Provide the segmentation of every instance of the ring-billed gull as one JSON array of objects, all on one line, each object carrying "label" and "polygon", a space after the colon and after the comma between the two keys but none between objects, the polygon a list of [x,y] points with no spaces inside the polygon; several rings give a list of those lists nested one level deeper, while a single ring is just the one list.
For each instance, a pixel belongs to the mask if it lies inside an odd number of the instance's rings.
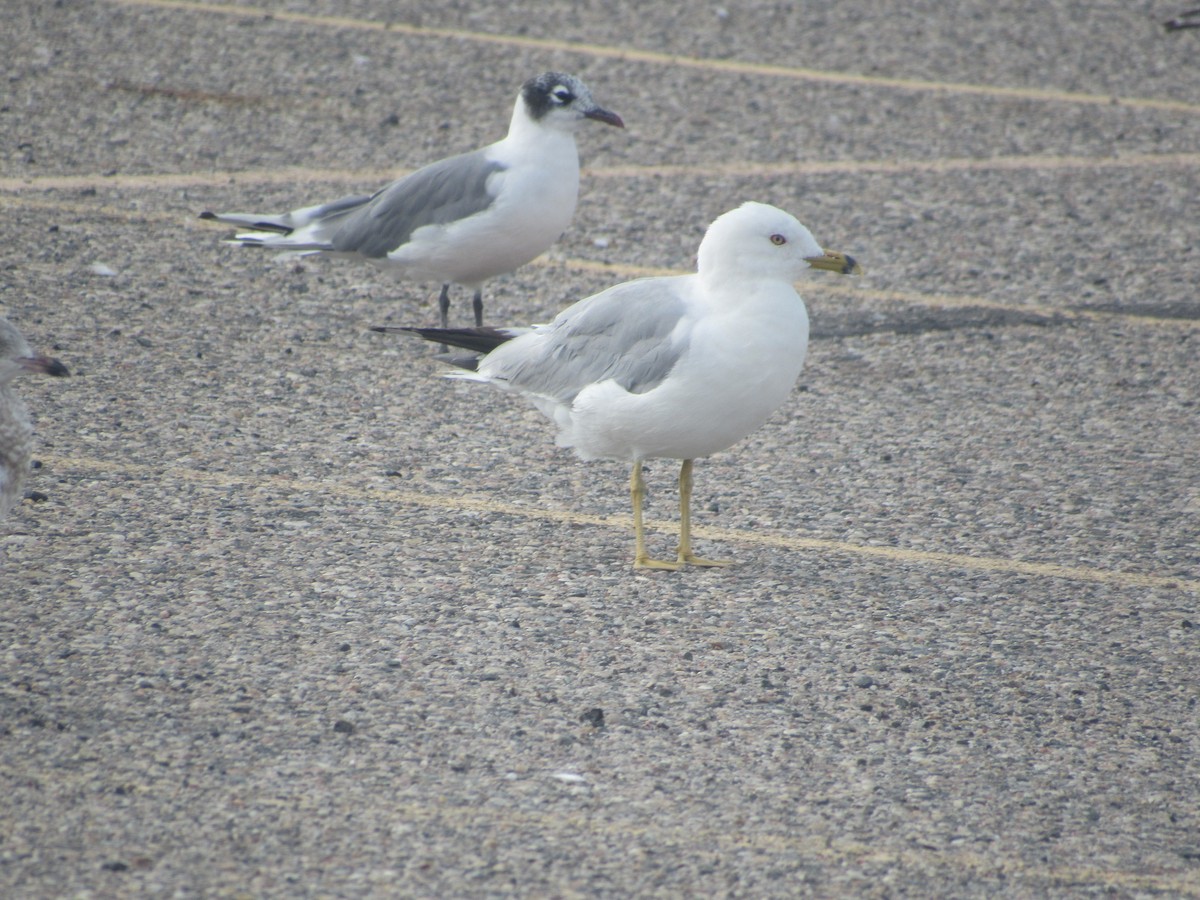
[{"label": "ring-billed gull", "polygon": [[[675,569],[686,563],[703,566],[726,564],[693,555],[690,510],[693,460],[724,450],[759,427],[786,399],[802,370],[809,330],[807,311],[792,282],[809,268],[859,275],[863,269],[848,255],[823,250],[807,229],[789,213],[762,203],[748,202],[713,221],[698,250],[698,271],[691,275],[647,278],[620,284],[572,305],[547,324],[525,329],[439,329],[376,327],[381,332],[405,331],[473,351],[473,355],[446,359],[465,370],[450,376],[481,381],[524,395],[558,426],[558,444],[573,448],[582,459],[611,458],[632,462],[631,488],[635,533],[635,567]],[[645,550],[642,461],[655,458],[679,459],[680,538],[676,560],[653,560]]]},{"label": "ring-billed gull", "polygon": [[454,282],[474,290],[475,325],[482,325],[482,283],[495,276],[510,272],[546,251],[570,225],[578,198],[579,164],[575,133],[588,119],[624,128],[621,117],[597,104],[584,82],[569,74],[548,71],[526,82],[519,92],[506,138],[486,147],[431,163],[371,195],[353,196],[279,215],[203,212],[201,217],[252,229],[234,236],[233,243],[308,254],[321,253],[363,259],[412,280],[443,282],[439,303],[442,327],[448,325],[449,285]]},{"label": "ring-billed gull", "polygon": [[60,361],[34,353],[18,329],[0,316],[0,519],[4,518],[14,504],[20,497],[29,467],[32,445],[32,428],[26,407],[14,388],[13,382],[17,376],[30,371],[56,376],[65,376],[69,371]]}]

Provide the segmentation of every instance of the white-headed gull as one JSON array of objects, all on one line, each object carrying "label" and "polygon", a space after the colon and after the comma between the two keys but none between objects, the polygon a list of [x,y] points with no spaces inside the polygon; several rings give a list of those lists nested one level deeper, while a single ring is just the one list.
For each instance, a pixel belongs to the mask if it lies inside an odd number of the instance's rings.
[{"label": "white-headed gull", "polygon": [[[724,564],[693,555],[690,518],[693,460],[726,449],[759,427],[786,400],[802,369],[809,333],[807,310],[792,284],[808,268],[858,275],[863,270],[849,255],[824,251],[806,228],[791,215],[770,205],[750,202],[715,219],[698,250],[698,271],[691,275],[646,278],[619,284],[570,306],[548,324],[519,329],[486,328],[448,329],[377,327],[381,331],[411,331],[428,340],[462,347],[473,353],[446,359],[465,370],[451,376],[489,383],[527,397],[558,426],[558,444],[570,447],[583,459],[610,458],[632,463],[631,487],[635,532],[635,567],[675,569],[686,563],[703,566]],[[644,493],[642,462],[654,458],[682,459],[679,483],[681,528],[676,560],[652,560],[645,548],[642,513]]]}]

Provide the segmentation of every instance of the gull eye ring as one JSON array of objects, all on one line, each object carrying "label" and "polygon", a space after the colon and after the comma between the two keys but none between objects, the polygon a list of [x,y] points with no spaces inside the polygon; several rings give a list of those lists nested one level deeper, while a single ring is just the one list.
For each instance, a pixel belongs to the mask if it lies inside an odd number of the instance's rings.
[{"label": "gull eye ring", "polygon": [[773,244],[777,246],[781,246],[787,243],[787,238],[781,234],[771,234],[770,239]]}]

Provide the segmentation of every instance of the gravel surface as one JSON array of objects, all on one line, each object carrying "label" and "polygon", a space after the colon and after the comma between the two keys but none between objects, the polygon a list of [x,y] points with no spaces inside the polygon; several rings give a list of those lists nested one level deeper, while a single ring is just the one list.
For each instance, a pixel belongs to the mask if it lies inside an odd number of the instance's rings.
[{"label": "gravel surface", "polygon": [[[74,374],[24,382],[40,464],[0,535],[0,889],[3,897],[248,896],[1200,897],[1200,365],[1200,159],[1199,32],[1163,29],[1179,4],[982,3],[725,4],[399,3],[290,1],[277,6],[15,0],[0,32],[0,311]],[[201,209],[269,209],[378,186],[399,172],[502,136],[518,84],[548,67],[576,72],[630,127],[580,135],[585,174],[576,222],[547,257],[487,286],[492,323],[541,322],[572,300],[650,269],[687,270],[707,222],[747,198],[781,205],[869,270],[854,283],[816,276],[804,287],[816,336],[797,392],[760,432],[695,469],[698,552],[737,560],[731,569],[635,574],[625,465],[574,461],[538,413],[500,392],[444,380],[423,344],[368,332],[370,324],[431,324],[437,291],[339,260],[272,259],[220,243],[228,231],[196,220]],[[649,466],[652,553],[673,547],[675,464]],[[452,315],[468,318],[467,292],[456,291]]]}]

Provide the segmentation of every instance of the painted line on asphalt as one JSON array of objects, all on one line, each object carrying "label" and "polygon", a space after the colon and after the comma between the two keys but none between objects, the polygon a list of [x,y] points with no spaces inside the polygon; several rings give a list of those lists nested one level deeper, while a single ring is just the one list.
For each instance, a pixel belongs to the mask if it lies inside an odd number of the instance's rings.
[{"label": "painted line on asphalt", "polygon": [[198,187],[241,187],[253,185],[285,185],[358,183],[375,187],[412,172],[406,168],[347,170],[317,169],[302,167],[229,171],[99,175],[95,174],[0,178],[0,190],[15,193],[27,191],[136,190],[159,189],[163,190]]},{"label": "painted line on asphalt", "polygon": [[[1134,325],[1188,329],[1200,328],[1200,319],[1147,315],[1120,309],[1106,310],[1073,309],[1033,304],[1011,304],[976,295],[929,294],[888,289],[874,289],[859,285],[846,285],[825,279],[804,282],[803,291],[810,298],[826,295],[936,309],[984,309],[1016,315],[1041,317],[1054,320],[1104,322],[1124,321]],[[49,198],[19,196],[6,199],[7,207],[67,212],[82,216],[102,216],[130,222],[144,221],[161,223],[175,229],[212,231],[229,227],[190,216],[180,216],[169,212],[140,210]],[[580,258],[542,255],[526,265],[542,267],[561,267],[569,271],[610,275],[615,281],[643,277],[684,275],[688,271],[669,268],[615,263]]]},{"label": "painted line on asphalt", "polygon": [[584,56],[724,73],[772,77],[848,86],[889,89],[908,92],[941,93],[982,96],[997,99],[1155,109],[1195,114],[1200,113],[1200,105],[1176,100],[1117,96],[1041,88],[1011,87],[857,74],[734,60],[698,57],[631,48],[517,35],[494,34],[453,28],[421,27],[403,23],[294,12],[280,9],[178,0],[107,0],[115,4],[217,15],[264,19],[319,27],[380,32],[406,36],[470,42],[548,51],[575,53]]},{"label": "painted line on asphalt", "polygon": [[[809,298],[827,295],[937,309],[985,309],[1017,315],[1042,317],[1052,320],[1104,322],[1124,321],[1134,325],[1188,329],[1200,328],[1200,319],[1147,315],[1120,309],[1106,310],[1073,309],[1033,304],[1012,304],[974,295],[929,294],[888,289],[874,289],[859,285],[846,285],[823,279],[804,282],[803,290]],[[5,200],[7,207],[67,212],[82,216],[102,216],[130,222],[144,221],[161,223],[175,229],[229,230],[227,226],[202,220],[195,216],[182,216],[167,212],[140,210],[51,198],[17,196]],[[558,266],[570,271],[610,275],[615,281],[643,277],[684,275],[688,271],[669,268],[615,263],[580,258],[542,255],[526,265],[548,267]]]},{"label": "painted line on asphalt", "polygon": [[168,224],[175,228],[212,230],[211,224],[200,219],[195,215],[190,216],[156,210],[152,211],[116,206],[110,204],[82,202],[76,199],[63,199],[44,197],[15,196],[4,198],[5,210],[25,209],[74,214],[86,219],[103,218],[116,219],[129,223],[146,222]]},{"label": "painted line on asphalt", "polygon": [[1046,172],[1070,170],[1093,170],[1200,167],[1200,153],[1172,153],[1168,154],[1130,154],[1122,156],[1100,156],[1037,154],[984,157],[957,157],[922,159],[824,160],[767,162],[741,161],[696,165],[619,165],[586,169],[583,174],[595,178],[690,177],[761,177],[882,174],[887,175],[975,173],[982,172]]},{"label": "painted line on asphalt", "polygon": [[[704,539],[801,552],[819,552],[945,569],[1039,577],[1126,587],[1176,590],[1200,595],[1200,580],[1082,566],[913,549],[710,526],[696,526],[694,536]],[[566,510],[522,505],[488,496],[436,494],[400,489],[362,487],[338,482],[273,475],[244,476],[172,466],[157,471],[161,477],[224,489],[269,487],[273,490],[329,495],[430,509],[494,514],[566,524],[601,527],[632,534],[632,517],[623,515],[602,516]],[[54,469],[123,475],[144,479],[152,471],[143,466],[83,457],[38,454],[40,459],[53,475],[64,474]],[[678,533],[677,523],[665,520],[646,521],[647,528],[664,533]]]},{"label": "painted line on asphalt", "polygon": [[[1115,309],[1111,310],[1059,307],[1035,304],[1012,304],[972,295],[931,294],[887,289],[874,289],[858,285],[847,285],[825,279],[804,281],[802,289],[806,297],[827,295],[940,309],[976,308],[1019,315],[1042,317],[1053,320],[1105,322],[1127,321],[1132,324],[1191,329],[1200,328],[1200,319],[1156,316]],[[623,280],[640,277],[673,276],[689,273],[675,269],[612,263],[571,257],[559,258],[542,256],[529,265],[560,265],[578,272],[606,273]]]},{"label": "painted line on asphalt", "polygon": [[[817,176],[832,175],[890,175],[1006,172],[1104,171],[1108,170],[1200,168],[1200,153],[1174,153],[1170,154],[1132,154],[1121,156],[1097,156],[1043,154],[960,158],[790,161],[769,162],[739,161],[685,165],[621,165],[582,168],[581,177],[596,179]],[[136,190],[259,185],[360,184],[370,190],[413,171],[406,168],[343,170],[294,166],[275,169],[175,173],[54,175],[23,177],[0,177],[0,191],[11,192],[66,190]]]},{"label": "painted line on asphalt", "polygon": [[[635,835],[671,847],[721,847],[728,855],[746,851],[781,854],[800,859],[809,858],[864,867],[902,866],[916,873],[942,867],[976,875],[984,885],[1003,879],[1010,891],[1020,892],[1030,882],[1048,887],[1069,887],[1075,890],[1087,887],[1162,892],[1180,896],[1200,896],[1200,870],[1181,868],[1177,871],[1131,871],[1091,865],[1062,865],[1030,866],[1017,857],[992,856],[954,847],[920,849],[884,848],[849,839],[817,834],[710,830],[695,822],[686,826],[658,823],[642,827],[623,820],[608,820],[594,812],[551,815],[510,808],[502,812],[481,806],[405,803],[404,812],[411,820],[450,827],[541,829],[550,826],[576,834],[594,834],[598,837]],[[586,780],[563,789],[570,791],[605,789],[604,776],[584,776]],[[524,780],[552,779],[551,772],[529,774]]]}]

